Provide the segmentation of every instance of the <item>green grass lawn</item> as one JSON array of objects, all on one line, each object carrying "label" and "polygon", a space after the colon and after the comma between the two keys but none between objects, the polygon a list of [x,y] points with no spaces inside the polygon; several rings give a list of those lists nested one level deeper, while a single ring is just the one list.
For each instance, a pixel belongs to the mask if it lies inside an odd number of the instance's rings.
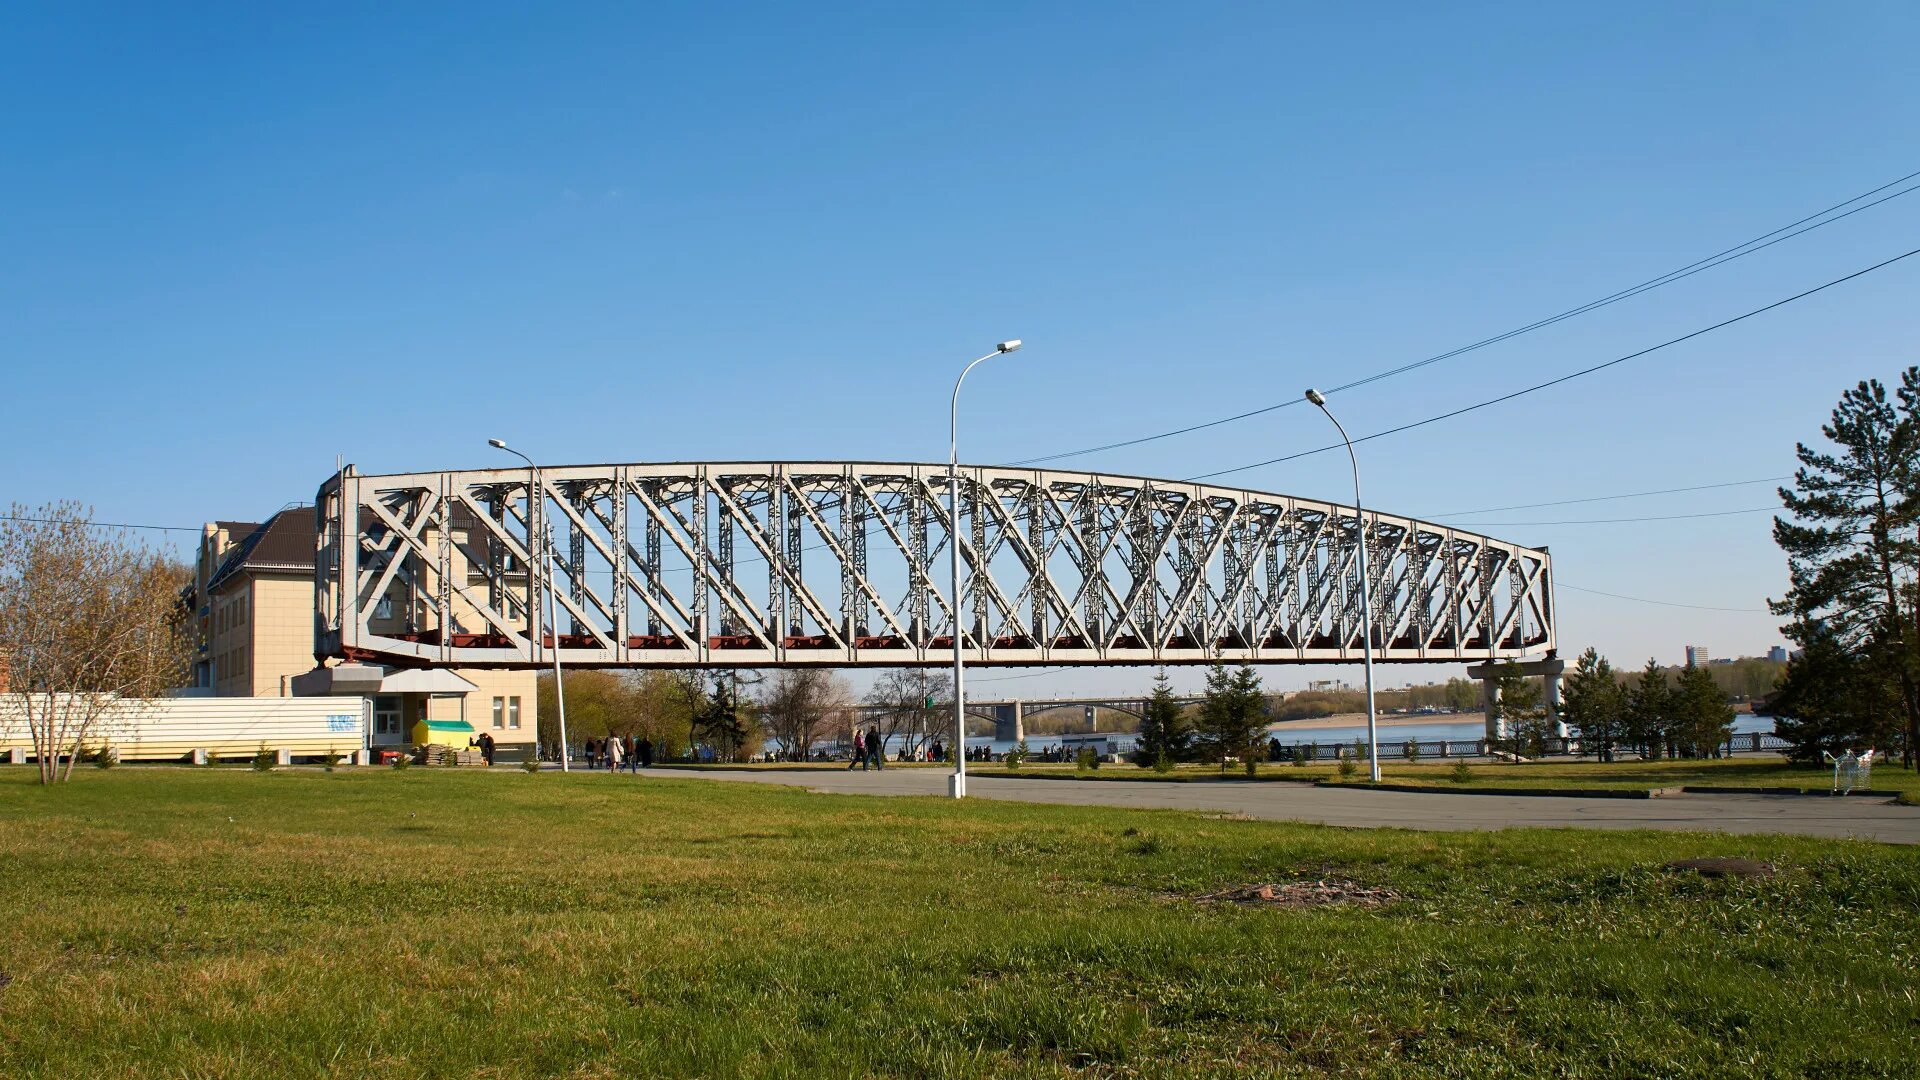
[{"label": "green grass lawn", "polygon": [[[1774,756],[1647,762],[1562,761],[1518,764],[1470,762],[1468,780],[1463,784],[1453,779],[1454,764],[1427,759],[1414,764],[1382,755],[1383,783],[1464,787],[1587,788],[1641,789],[1682,786],[1831,788],[1832,768],[1794,764]],[[1223,773],[1215,766],[1187,764],[1165,774],[1127,764],[1104,764],[1098,770],[1078,771],[1073,764],[1027,764],[1011,773],[998,763],[969,768],[979,776],[1067,776],[1091,780],[1168,780],[1190,782],[1248,779],[1243,769],[1236,766]],[[1309,765],[1262,764],[1257,779],[1304,782],[1332,779],[1363,780],[1367,772],[1361,762],[1352,777],[1342,777],[1334,763],[1321,762]],[[1879,790],[1920,792],[1920,773],[1883,763],[1872,770],[1872,788]]]},{"label": "green grass lawn", "polygon": [[[0,769],[0,1038],[0,1077],[406,1077],[1288,1075],[1326,1072],[1387,1076],[1912,1076],[1920,1021],[1920,851],[1855,842],[1676,834],[1544,831],[1462,834],[1337,830],[1174,812],[820,795],[793,788],[677,779],[440,770],[246,771],[169,769],[82,770],[68,787],[42,791],[26,768]],[[1324,878],[1394,889],[1405,899],[1385,907],[1288,910],[1194,903],[1191,897],[1240,884]],[[1770,859],[1782,872],[1764,880],[1705,879],[1660,868],[1672,858],[1724,854]]]}]

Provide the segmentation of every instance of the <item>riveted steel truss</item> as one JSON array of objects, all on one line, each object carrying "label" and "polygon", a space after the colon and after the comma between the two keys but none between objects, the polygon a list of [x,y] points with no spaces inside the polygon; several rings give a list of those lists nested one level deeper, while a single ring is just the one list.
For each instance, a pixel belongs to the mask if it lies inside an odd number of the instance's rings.
[{"label": "riveted steel truss", "polygon": [[[1555,647],[1549,553],[1420,521],[1369,512],[1363,526],[1349,506],[1230,488],[1089,473],[962,467],[962,581],[956,597],[947,576],[946,466],[831,462],[607,465],[520,469],[363,476],[348,467],[318,492],[316,655],[399,663],[526,667],[548,664],[556,647],[567,664],[616,667],[937,664],[947,662],[957,632],[972,664],[1008,665],[1358,662],[1366,639],[1383,662],[1453,662],[1515,656]],[[1372,579],[1374,625],[1362,627],[1357,553],[1364,534]],[[544,610],[549,589],[559,612],[557,635]]]}]

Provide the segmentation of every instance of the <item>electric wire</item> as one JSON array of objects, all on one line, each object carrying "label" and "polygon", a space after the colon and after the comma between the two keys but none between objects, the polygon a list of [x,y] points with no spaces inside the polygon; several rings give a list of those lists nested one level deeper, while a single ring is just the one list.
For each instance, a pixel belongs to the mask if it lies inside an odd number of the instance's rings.
[{"label": "electric wire", "polygon": [[1685,603],[1652,599],[1587,588],[1556,580],[1553,587],[1569,589],[1573,591],[1640,603],[1695,610],[1743,613],[1767,613],[1767,609],[1726,607]]},{"label": "electric wire", "polygon": [[1512,510],[1542,508],[1627,499],[1670,494],[1712,490],[1765,483],[1774,483],[1793,479],[1789,476],[1781,476],[1656,490],[1527,504],[1520,504],[1476,510],[1450,512],[1416,516],[1424,520],[1439,520]]},{"label": "electric wire", "polygon": [[[1835,211],[1920,176],[1917,171],[1757,237],[1638,284],[1562,312],[1455,349],[1330,388],[1324,392],[1331,395],[1393,377],[1565,321],[1718,266],[1838,221],[1920,189],[1920,185],[1911,186],[1811,225]],[[1301,403],[1295,398],[1253,410],[1160,433],[1084,448],[1017,460],[1009,464],[1030,465],[1130,447],[1234,423]]]},{"label": "electric wire", "polygon": [[[1862,269],[1711,325],[1643,349],[1502,395],[1443,413],[1352,439],[1354,444],[1402,433],[1509,401],[1586,376],[1714,332],[1838,286],[1920,254],[1919,247]],[[1345,443],[1337,443],[1310,450],[1184,478],[1189,482],[1229,475],[1290,461],[1342,448]]]},{"label": "electric wire", "polygon": [[1776,506],[1710,512],[1649,516],[1596,519],[1575,519],[1554,521],[1504,522],[1472,522],[1474,528],[1489,527],[1499,528],[1512,527],[1635,523],[1721,517],[1768,512],[1779,513],[1781,508]]}]

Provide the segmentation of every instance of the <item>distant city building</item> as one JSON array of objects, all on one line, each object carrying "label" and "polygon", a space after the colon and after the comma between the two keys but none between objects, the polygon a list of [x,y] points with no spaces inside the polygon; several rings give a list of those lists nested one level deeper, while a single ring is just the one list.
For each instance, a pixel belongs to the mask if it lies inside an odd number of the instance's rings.
[{"label": "distant city building", "polygon": [[1707,666],[1711,660],[1707,647],[1690,645],[1685,647],[1685,666],[1690,668]]},{"label": "distant city building", "polygon": [[1768,660],[1776,662],[1786,662],[1788,659],[1788,653],[1784,646],[1776,645],[1769,649],[1767,655]]}]

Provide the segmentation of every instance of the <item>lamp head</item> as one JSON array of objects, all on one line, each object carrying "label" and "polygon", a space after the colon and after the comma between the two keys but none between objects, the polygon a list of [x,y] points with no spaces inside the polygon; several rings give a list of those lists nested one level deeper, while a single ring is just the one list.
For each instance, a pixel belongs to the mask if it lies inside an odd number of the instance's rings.
[{"label": "lamp head", "polygon": [[1024,344],[1019,338],[998,343],[996,347],[996,351],[1003,354],[1012,352],[1017,350]]},{"label": "lamp head", "polygon": [[508,449],[507,445],[500,439],[494,438],[487,441],[491,447],[504,450]]},{"label": "lamp head", "polygon": [[1310,388],[1305,391],[1305,398],[1314,405],[1324,407],[1326,400],[1323,394],[1316,389]]}]

